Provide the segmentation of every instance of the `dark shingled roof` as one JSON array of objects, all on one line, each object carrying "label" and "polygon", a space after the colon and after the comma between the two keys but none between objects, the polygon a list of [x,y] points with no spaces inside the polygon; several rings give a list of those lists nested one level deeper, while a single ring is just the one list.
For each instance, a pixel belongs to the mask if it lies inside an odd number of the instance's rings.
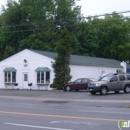
[{"label": "dark shingled roof", "polygon": [[[107,67],[122,68],[120,65],[120,61],[112,59],[102,58],[95,57],[85,56],[75,55],[71,55],[70,64],[73,65],[77,65],[90,66],[94,66]],[[57,56],[57,53],[53,52],[42,51],[36,50],[29,50],[39,54],[46,56],[53,59]]]}]

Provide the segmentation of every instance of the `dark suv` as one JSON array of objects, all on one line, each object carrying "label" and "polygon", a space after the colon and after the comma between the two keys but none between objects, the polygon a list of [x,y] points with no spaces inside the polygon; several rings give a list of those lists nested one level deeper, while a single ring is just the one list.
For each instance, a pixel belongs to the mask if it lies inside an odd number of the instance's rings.
[{"label": "dark suv", "polygon": [[105,76],[100,79],[96,82],[90,82],[88,85],[89,92],[94,95],[95,94],[98,92],[100,92],[101,95],[104,95],[108,93],[106,92],[113,91],[116,93],[119,93],[120,90],[122,90],[126,93],[129,93],[130,91],[130,74],[109,74]]}]

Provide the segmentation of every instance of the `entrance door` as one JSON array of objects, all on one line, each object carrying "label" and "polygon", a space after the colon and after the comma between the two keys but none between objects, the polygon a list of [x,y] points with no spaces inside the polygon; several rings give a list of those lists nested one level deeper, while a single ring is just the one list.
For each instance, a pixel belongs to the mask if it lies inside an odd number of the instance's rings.
[{"label": "entrance door", "polygon": [[28,77],[29,73],[28,72],[24,72],[23,75],[23,89],[28,89],[29,88],[28,83]]}]

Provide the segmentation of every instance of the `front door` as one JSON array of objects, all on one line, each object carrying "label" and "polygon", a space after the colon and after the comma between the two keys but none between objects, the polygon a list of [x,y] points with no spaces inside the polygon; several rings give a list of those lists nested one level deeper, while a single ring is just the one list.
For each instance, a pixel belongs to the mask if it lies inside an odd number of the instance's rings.
[{"label": "front door", "polygon": [[108,84],[109,89],[112,90],[118,90],[119,83],[118,78],[119,77],[115,76],[111,78],[109,83]]},{"label": "front door", "polygon": [[28,83],[28,77],[29,73],[28,72],[24,72],[23,75],[23,89],[28,89],[29,88]]}]

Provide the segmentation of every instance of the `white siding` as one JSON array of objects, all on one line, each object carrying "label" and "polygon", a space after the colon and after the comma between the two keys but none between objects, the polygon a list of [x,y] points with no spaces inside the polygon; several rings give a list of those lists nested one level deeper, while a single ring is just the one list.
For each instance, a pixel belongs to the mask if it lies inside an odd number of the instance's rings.
[{"label": "white siding", "polygon": [[[42,86],[39,88],[39,87],[36,82],[36,71],[37,67],[47,67],[51,70],[50,75],[50,84],[53,83],[54,75],[53,69],[51,65],[53,65],[50,63],[55,61],[54,60],[48,57],[38,54],[27,49],[24,50],[0,62],[0,88],[4,88],[6,87],[4,81],[4,72],[3,70],[7,67],[13,67],[17,70],[16,79],[17,84],[18,82],[18,87],[19,89],[23,89],[24,88],[23,78],[23,73],[28,73],[28,81],[29,83],[33,83],[32,89],[39,89],[50,90],[51,89],[49,85],[46,87],[47,86]],[[116,73],[116,69],[117,70],[122,68],[114,68],[102,67],[90,66],[86,66],[70,65],[72,78],[72,81],[78,78],[86,77],[90,77],[98,79],[99,77],[109,73]],[[27,61],[27,66],[25,67],[24,59],[28,60]],[[103,70],[105,73],[102,74]],[[13,85],[9,87],[14,87]]]},{"label": "white siding", "polygon": [[[32,89],[38,89],[38,87],[36,83],[36,71],[35,71],[37,67],[47,67],[51,70],[50,75],[50,83],[54,82],[53,81],[54,75],[53,70],[51,65],[51,61],[55,61],[54,60],[45,56],[43,56],[41,55],[28,50],[23,50],[25,51],[22,51],[11,57],[6,59],[1,62],[0,63],[0,86],[1,88],[5,88],[4,79],[4,74],[3,70],[7,67],[14,67],[17,71],[17,77],[16,81],[19,85],[17,86],[21,89],[23,89],[23,73],[25,72],[29,73],[28,80],[29,78],[29,83],[33,83]],[[27,65],[28,65],[27,67],[23,66],[25,65],[24,60],[25,58],[27,61]],[[44,87],[40,87],[40,88],[45,89],[50,89],[49,85],[48,88]]]},{"label": "white siding", "polygon": [[86,77],[91,78],[99,79],[99,77],[105,75],[109,73],[117,73],[115,72],[119,69],[120,71],[121,68],[113,68],[103,67],[89,66],[82,66],[74,65],[70,65],[72,78],[72,81],[76,80],[76,79],[85,77],[88,78]]}]

